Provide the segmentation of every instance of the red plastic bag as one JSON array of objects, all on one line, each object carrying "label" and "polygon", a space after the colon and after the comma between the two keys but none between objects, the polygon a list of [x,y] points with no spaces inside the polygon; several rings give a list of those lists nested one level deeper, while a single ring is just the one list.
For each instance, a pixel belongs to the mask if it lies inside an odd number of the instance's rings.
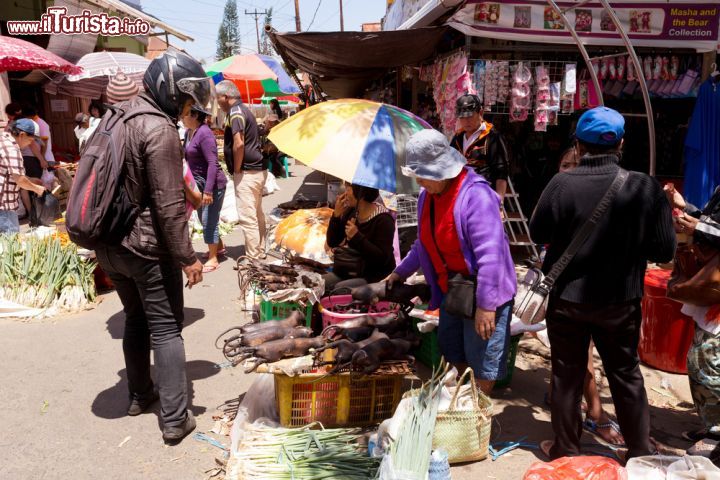
[{"label": "red plastic bag", "polygon": [[627,480],[628,476],[626,470],[615,461],[609,458],[598,456],[580,456],[576,457],[563,457],[548,463],[542,462],[533,463],[525,475],[522,480]]}]

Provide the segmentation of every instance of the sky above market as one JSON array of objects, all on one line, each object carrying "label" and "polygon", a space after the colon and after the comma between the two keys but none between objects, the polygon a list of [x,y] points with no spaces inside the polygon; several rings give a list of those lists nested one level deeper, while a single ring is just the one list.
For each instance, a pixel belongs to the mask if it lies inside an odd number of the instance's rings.
[{"label": "sky above market", "polygon": [[[217,34],[223,15],[225,0],[142,0],[142,9],[195,38],[194,42],[183,42],[171,36],[171,44],[184,49],[197,58],[211,64],[214,60]],[[295,17],[294,0],[237,0],[242,49],[242,53],[257,52],[257,44],[254,17],[245,15],[245,11],[261,11],[273,7],[273,27],[279,31],[295,31]],[[333,31],[340,30],[339,12],[340,8],[339,0],[299,0],[302,31]],[[379,22],[385,13],[387,0],[343,0],[345,30],[354,30],[359,31],[363,23]]]}]

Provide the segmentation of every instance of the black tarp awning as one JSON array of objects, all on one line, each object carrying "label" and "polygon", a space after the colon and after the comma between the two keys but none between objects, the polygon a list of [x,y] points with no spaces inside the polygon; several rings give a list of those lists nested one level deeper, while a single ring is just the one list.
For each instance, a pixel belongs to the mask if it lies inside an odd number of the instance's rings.
[{"label": "black tarp awning", "polygon": [[430,27],[409,30],[370,32],[322,32],[280,33],[272,31],[269,34],[278,52],[290,68],[306,72],[316,78],[325,92],[332,97],[338,98],[358,96],[367,84],[385,74],[389,68],[416,64],[433,56],[442,37],[448,31],[448,27]]}]

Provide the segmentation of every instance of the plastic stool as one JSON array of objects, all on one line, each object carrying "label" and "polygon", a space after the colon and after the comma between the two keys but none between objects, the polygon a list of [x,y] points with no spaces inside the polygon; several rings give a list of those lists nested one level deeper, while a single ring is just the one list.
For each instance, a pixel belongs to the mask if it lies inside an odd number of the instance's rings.
[{"label": "plastic stool", "polygon": [[289,168],[288,156],[283,156],[282,159],[285,172],[285,178],[289,178],[290,177]]}]

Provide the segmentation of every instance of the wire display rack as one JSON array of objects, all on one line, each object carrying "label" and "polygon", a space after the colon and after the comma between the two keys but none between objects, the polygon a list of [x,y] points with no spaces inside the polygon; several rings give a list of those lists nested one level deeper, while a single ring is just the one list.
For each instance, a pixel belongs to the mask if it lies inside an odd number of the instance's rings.
[{"label": "wire display rack", "polygon": [[[565,75],[565,69],[567,64],[572,64],[576,65],[576,77],[575,82],[577,86],[577,62],[564,61],[525,60],[468,59],[468,68],[473,82],[473,86],[479,93],[484,91],[485,83],[484,66],[491,62],[503,62],[508,65],[507,86],[507,95],[502,97],[498,96],[494,104],[490,105],[483,96],[484,112],[494,114],[509,115],[511,106],[511,94],[513,83],[513,74],[518,65],[521,63],[529,68],[532,74],[532,79],[530,80],[531,94],[531,104],[535,105],[535,85],[536,67],[540,66],[544,66],[549,74],[550,83],[562,82]],[[563,111],[562,108],[558,112],[559,115],[570,115],[572,111]],[[529,114],[532,116],[533,112],[531,108]]]},{"label": "wire display rack", "polygon": [[410,194],[399,194],[396,196],[397,204],[397,213],[396,224],[398,228],[417,226],[418,222],[417,214],[418,198],[417,196]]}]

